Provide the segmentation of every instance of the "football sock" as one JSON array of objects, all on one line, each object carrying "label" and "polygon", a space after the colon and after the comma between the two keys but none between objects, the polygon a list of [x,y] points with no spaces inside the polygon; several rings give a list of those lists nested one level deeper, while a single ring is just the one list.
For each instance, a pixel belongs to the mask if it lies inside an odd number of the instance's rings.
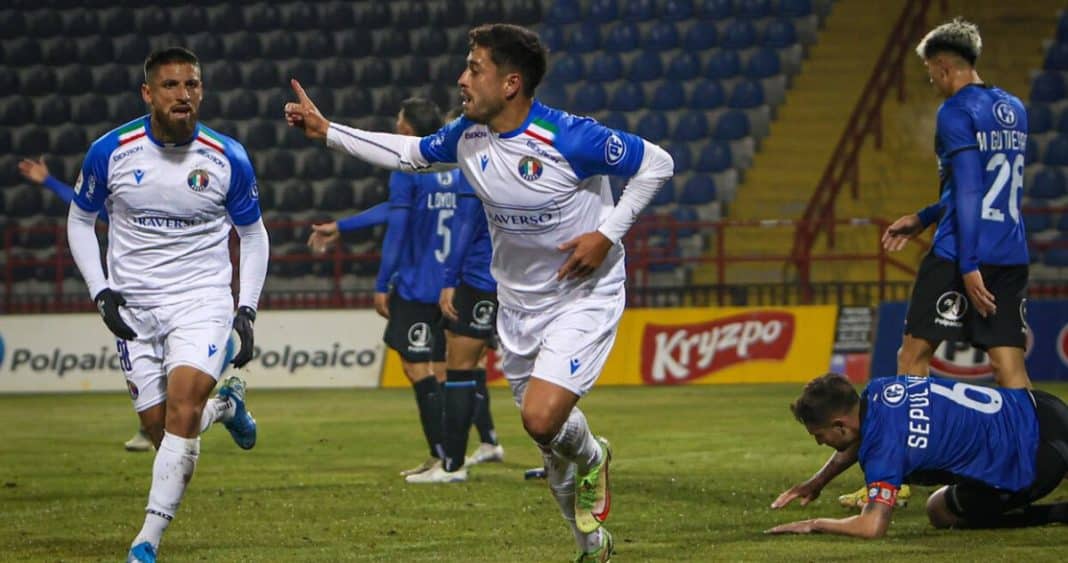
[{"label": "football sock", "polygon": [[187,485],[194,473],[199,454],[200,438],[187,439],[165,432],[153,464],[153,477],[148,499],[144,525],[130,547],[148,540],[157,550],[163,533],[176,513]]},{"label": "football sock", "polygon": [[445,451],[444,468],[448,473],[463,467],[469,432],[476,405],[475,399],[476,389],[476,375],[474,370],[448,370],[445,385]]},{"label": "football sock", "polygon": [[579,472],[584,473],[588,472],[589,468],[601,462],[602,453],[601,448],[589,428],[586,418],[581,410],[576,406],[572,410],[566,422],[550,443],[550,447],[559,456],[576,464]]},{"label": "football sock", "polygon": [[431,456],[441,459],[445,458],[444,445],[444,411],[445,405],[441,385],[435,377],[431,375],[417,382],[413,386],[420,415],[421,423]]},{"label": "football sock", "polygon": [[490,397],[486,383],[486,372],[484,369],[472,370],[476,377],[476,384],[477,384],[475,396],[476,404],[474,419],[474,423],[479,433],[481,442],[496,445],[498,444],[490,408]]},{"label": "football sock", "polygon": [[542,453],[547,479],[551,493],[559,505],[563,518],[567,521],[573,533],[578,549],[583,552],[592,552],[599,548],[601,543],[601,528],[590,534],[585,534],[578,529],[575,523],[575,483],[576,465],[555,454],[551,449],[539,446]]},{"label": "football sock", "polygon": [[216,422],[229,420],[233,418],[236,406],[232,401],[215,397],[209,399],[206,403],[202,412],[200,431],[201,434],[205,432]]}]

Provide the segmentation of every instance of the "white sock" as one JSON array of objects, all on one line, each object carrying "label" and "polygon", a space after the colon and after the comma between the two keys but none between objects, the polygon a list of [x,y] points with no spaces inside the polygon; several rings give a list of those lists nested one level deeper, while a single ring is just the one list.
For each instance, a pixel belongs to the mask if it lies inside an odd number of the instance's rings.
[{"label": "white sock", "polygon": [[131,546],[147,541],[158,549],[162,535],[177,511],[187,485],[193,475],[199,454],[200,438],[187,439],[165,432],[154,461],[152,485],[150,489],[144,524]]},{"label": "white sock", "polygon": [[233,401],[222,399],[218,397],[214,397],[207,401],[202,412],[200,428],[201,435],[208,430],[213,423],[221,421],[228,421],[233,418],[236,408]]},{"label": "white sock", "polygon": [[575,481],[576,465],[564,459],[550,450],[541,448],[550,490],[559,505],[562,515],[569,524],[571,528],[579,550],[583,552],[593,552],[601,546],[601,528],[590,534],[585,534],[578,529],[575,523]]},{"label": "white sock", "polygon": [[584,473],[588,472],[589,468],[600,463],[602,453],[601,448],[590,431],[587,421],[582,411],[576,406],[572,410],[566,422],[550,443],[553,452],[563,458],[576,464],[579,472]]}]

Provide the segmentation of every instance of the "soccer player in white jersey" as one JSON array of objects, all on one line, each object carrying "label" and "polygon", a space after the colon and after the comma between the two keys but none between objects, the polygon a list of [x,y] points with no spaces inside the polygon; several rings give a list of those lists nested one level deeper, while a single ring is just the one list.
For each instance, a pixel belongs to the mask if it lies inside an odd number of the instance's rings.
[{"label": "soccer player in white jersey", "polygon": [[[132,543],[126,561],[155,562],[162,534],[175,515],[198,460],[201,434],[214,422],[222,421],[240,447],[247,449],[255,445],[256,427],[244,404],[244,382],[234,376],[225,381],[217,397],[207,400],[223,369],[231,328],[237,331],[242,344],[232,363],[240,368],[252,358],[255,312],[268,263],[268,239],[260,214],[255,176],[244,147],[198,122],[198,110],[203,94],[199,62],[193,53],[183,48],[169,48],[151,53],[144,64],[145,80],[140,92],[151,112],[100,137],[88,149],[68,217],[68,234],[73,257],[108,328],[117,336],[117,347],[134,406],[157,448],[143,527]],[[239,307],[234,315],[228,240],[233,225],[241,238]],[[109,214],[108,275],[105,279],[94,229],[95,218],[103,205]]]},{"label": "soccer player in white jersey", "polygon": [[[470,30],[468,64],[459,79],[464,115],[429,137],[417,138],[352,129],[326,120],[294,79],[293,86],[299,100],[284,107],[288,124],[302,128],[309,137],[383,167],[423,172],[458,165],[484,204],[493,243],[492,274],[497,279],[500,305],[498,320],[503,369],[520,404],[523,425],[544,453],[551,489],[572,529],[580,550],[579,561],[607,561],[613,551],[611,537],[602,526],[609,510],[608,465],[612,455],[607,441],[594,436],[576,402],[593,387],[612,346],[625,303],[624,253],[621,238],[673,171],[673,161],[664,150],[636,136],[540,104],[533,94],[546,69],[546,51],[536,34],[519,26],[493,23]],[[632,178],[617,205],[613,205],[607,175]]]}]

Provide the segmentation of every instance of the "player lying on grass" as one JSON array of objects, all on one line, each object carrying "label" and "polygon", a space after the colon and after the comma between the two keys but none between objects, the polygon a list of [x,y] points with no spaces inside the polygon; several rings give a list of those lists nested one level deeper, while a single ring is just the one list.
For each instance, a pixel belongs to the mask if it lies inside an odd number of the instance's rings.
[{"label": "player lying on grass", "polygon": [[1056,522],[1068,523],[1068,503],[1037,505],[1031,504],[1052,492],[1068,472],[1068,406],[1058,398],[1041,391],[981,387],[937,377],[891,377],[872,380],[859,396],[848,380],[834,373],[811,380],[790,409],[818,444],[831,446],[837,451],[814,476],[782,493],[770,506],[778,510],[798,498],[803,507],[816,498],[829,482],[859,460],[864,472],[869,501],[859,515],[841,519],[819,518],[784,524],[766,531],[771,534],[824,532],[867,538],[881,538],[889,527],[896,493],[904,482],[928,485],[950,483],[933,493],[927,501],[928,518],[936,528],[996,528],[1033,526]]}]

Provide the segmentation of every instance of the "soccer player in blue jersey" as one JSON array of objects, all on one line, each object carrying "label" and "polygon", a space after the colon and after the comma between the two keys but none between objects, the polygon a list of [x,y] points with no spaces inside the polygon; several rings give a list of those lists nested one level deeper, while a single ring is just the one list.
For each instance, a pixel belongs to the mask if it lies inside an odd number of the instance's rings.
[{"label": "soccer player in blue jersey", "polygon": [[804,506],[819,496],[822,489],[835,477],[859,461],[865,476],[869,501],[859,515],[841,519],[818,518],[773,527],[768,533],[831,533],[866,538],[882,537],[889,527],[898,489],[906,482],[931,485],[948,483],[930,496],[926,508],[931,524],[938,528],[990,528],[1032,526],[1055,522],[1068,523],[1068,503],[1033,504],[1054,490],[1068,472],[1068,406],[1060,399],[1042,391],[982,387],[939,377],[901,376],[875,379],[858,395],[852,384],[838,374],[828,374],[810,381],[790,409],[817,443],[837,450],[830,460],[808,480],[782,493],[771,506],[780,509],[796,499]]},{"label": "soccer player in blue jersey", "polygon": [[[420,466],[400,472],[411,482],[423,482],[431,476],[442,477],[441,465],[446,456],[445,416],[447,396],[438,377],[444,376],[445,340],[438,301],[444,277],[443,264],[454,248],[449,223],[456,210],[456,191],[459,175],[455,170],[425,175],[395,171],[390,176],[388,201],[360,214],[337,222],[314,226],[308,245],[319,252],[336,241],[342,232],[386,222],[387,228],[381,254],[382,260],[376,282],[374,305],[379,314],[389,319],[383,340],[401,356],[404,373],[412,383],[430,456]],[[422,136],[434,133],[442,124],[441,112],[430,100],[411,98],[403,102],[397,118],[396,128],[397,134]],[[466,480],[466,470],[447,475],[449,482]]]},{"label": "soccer player in blue jersey", "polygon": [[[625,273],[622,237],[673,172],[673,161],[665,150],[636,136],[541,104],[533,96],[548,66],[546,51],[535,32],[511,24],[487,24],[470,30],[467,66],[458,79],[464,115],[428,137],[416,137],[370,132],[328,122],[296,81],[292,83],[299,101],[285,105],[286,122],[328,145],[383,167],[420,172],[459,167],[485,207],[493,245],[492,272],[498,284],[499,307],[497,325],[503,370],[519,406],[524,427],[542,450],[551,491],[571,527],[583,561],[607,561],[613,550],[612,537],[602,525],[610,511],[609,468],[611,453],[608,441],[594,435],[577,402],[593,388],[613,344],[625,303]],[[631,178],[618,203],[614,204],[607,177],[612,175]]]},{"label": "soccer player in blue jersey", "polygon": [[[255,311],[266,273],[269,251],[267,234],[261,219],[255,175],[245,149],[236,141],[215,132],[197,121],[203,93],[198,57],[182,47],[155,51],[146,58],[141,95],[151,112],[96,139],[86,155],[68,217],[68,236],[71,252],[108,329],[117,337],[117,348],[134,407],[157,447],[144,524],[132,543],[126,561],[155,562],[162,535],[175,516],[200,455],[200,434],[216,422],[223,422],[239,446],[247,450],[256,444],[256,425],[245,406],[245,383],[236,377],[227,378],[215,399],[208,399],[222,371],[231,330],[237,331],[242,345],[232,364],[240,368],[252,358]],[[228,236],[235,228],[240,238],[240,288],[236,315],[232,293]],[[104,275],[94,226],[100,210],[106,206],[109,215],[108,276]]]}]

